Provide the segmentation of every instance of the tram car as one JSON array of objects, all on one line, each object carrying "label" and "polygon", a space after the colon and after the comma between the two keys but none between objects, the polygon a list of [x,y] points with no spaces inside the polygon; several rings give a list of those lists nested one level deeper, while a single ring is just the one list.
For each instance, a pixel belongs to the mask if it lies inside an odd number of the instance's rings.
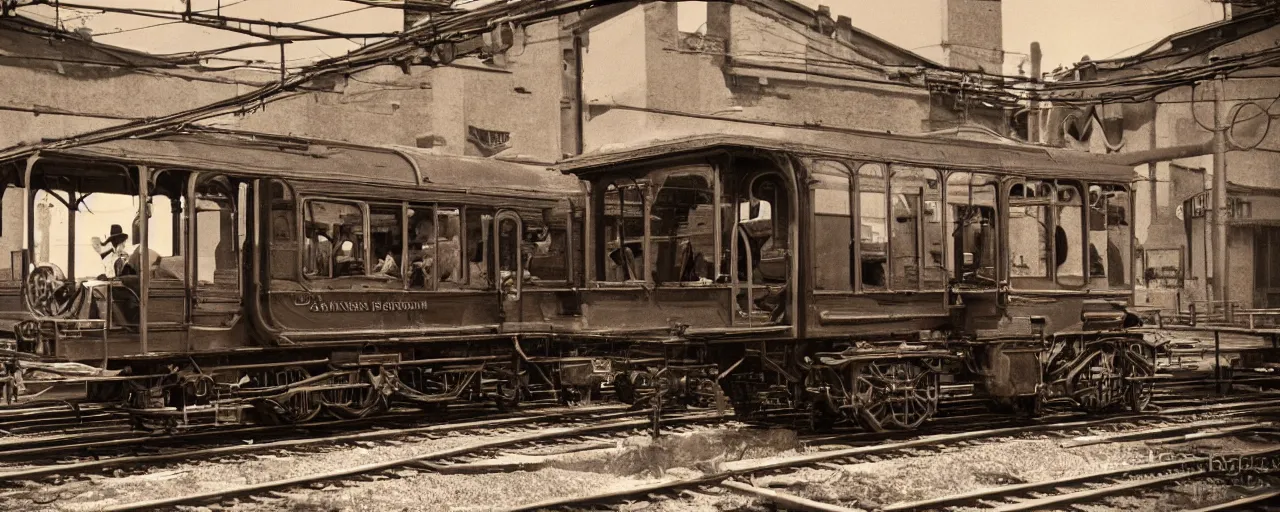
[{"label": "tram car", "polygon": [[[0,323],[8,339],[3,377],[8,398],[75,393],[82,399],[120,403],[148,424],[215,422],[304,422],[322,413],[345,418],[374,414],[396,401],[434,408],[457,400],[493,400],[504,407],[573,375],[592,375],[591,359],[558,358],[548,343],[556,332],[573,330],[576,233],[584,196],[579,180],[547,168],[487,159],[436,155],[414,148],[374,147],[245,133],[189,130],[36,153],[0,167],[6,212],[1,240],[9,249],[9,271],[0,285]],[[529,384],[526,365],[536,362],[555,372]]]},{"label": "tram car", "polygon": [[615,382],[615,388],[650,386],[694,400],[723,392],[742,416],[766,415],[776,411],[807,411],[816,423],[851,422],[876,430],[916,428],[936,412],[943,384],[967,384],[1007,408],[1034,413],[1047,398],[1065,398],[1086,409],[1144,408],[1150,399],[1156,348],[1130,329],[1140,322],[1127,311],[1133,293],[1132,168],[1102,163],[1096,156],[1011,143],[871,133],[776,129],[768,137],[718,135],[687,137],[572,158],[559,167],[588,183],[582,325],[633,340],[628,350],[662,356],[663,365],[614,364],[631,370]]},{"label": "tram car", "polygon": [[721,135],[679,138],[574,157],[551,169],[496,160],[436,155],[414,148],[378,147],[237,132],[185,130],[32,154],[0,165],[5,205],[20,204],[20,225],[6,218],[0,238],[12,257],[0,293],[4,391],[10,398],[75,391],[89,400],[118,403],[148,422],[303,422],[321,415],[360,418],[401,402],[433,410],[455,402],[482,401],[508,407],[528,399],[591,400],[607,393],[636,405],[730,405],[747,419],[801,411],[821,423],[854,422],[875,430],[916,428],[936,412],[942,384],[963,383],[1011,408],[1033,411],[1047,398],[1064,397],[1092,411],[1121,406],[1141,409],[1150,398],[1155,349],[1130,328],[1133,261],[1128,168],[1108,165],[1089,155],[1026,146],[938,137],[794,130],[755,137]]}]

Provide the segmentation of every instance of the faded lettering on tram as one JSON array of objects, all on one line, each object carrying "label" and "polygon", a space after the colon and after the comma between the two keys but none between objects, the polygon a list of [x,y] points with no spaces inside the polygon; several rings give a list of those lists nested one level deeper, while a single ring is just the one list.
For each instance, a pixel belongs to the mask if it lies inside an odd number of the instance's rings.
[{"label": "faded lettering on tram", "polygon": [[295,300],[295,307],[305,307],[309,311],[315,313],[347,313],[380,312],[424,311],[428,309],[428,301],[389,301],[367,300],[324,300],[320,295],[302,295]]}]

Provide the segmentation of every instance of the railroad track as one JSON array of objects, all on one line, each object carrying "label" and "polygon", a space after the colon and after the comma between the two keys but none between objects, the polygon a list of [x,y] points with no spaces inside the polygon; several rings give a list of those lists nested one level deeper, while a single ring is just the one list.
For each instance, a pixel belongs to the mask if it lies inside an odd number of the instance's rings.
[{"label": "railroad track", "polygon": [[[1071,446],[1146,440],[1157,444],[1246,433],[1271,428],[1269,423],[1249,423],[1238,416],[1280,413],[1280,408],[1269,401],[1210,404],[1209,409],[1222,414],[1219,419],[1116,433],[1111,435],[1076,438],[1074,433],[1084,429],[1143,419],[1155,419],[1206,412],[1200,408],[1170,408],[1159,414],[1124,415],[1107,418],[1079,421],[1047,421],[1042,423],[923,436],[891,442],[881,442],[841,449],[825,450],[779,459],[759,461],[742,461],[726,464],[723,471],[692,478],[674,480],[595,494],[554,499],[503,509],[509,512],[544,510],[569,510],[616,503],[626,498],[667,494],[690,488],[722,488],[750,494],[755,497],[798,509],[850,512],[855,509],[816,502],[775,490],[758,488],[736,480],[760,474],[774,474],[838,461],[872,457],[892,457],[910,450],[937,450],[960,443],[992,442],[1034,432],[1069,438],[1063,442]],[[1159,477],[1168,480],[1147,482],[1143,480],[1111,481],[1127,471],[1103,473],[1078,477],[1078,484],[1106,482],[1110,490],[1087,494],[1094,489],[1068,489],[1060,494],[1062,503],[1076,502],[1198,476],[1193,470]],[[1069,479],[1059,482],[1047,482],[1022,488],[1011,486],[1002,491],[994,490],[980,497],[956,496],[955,501],[974,501],[1070,484]],[[1146,468],[1128,468],[1136,473],[1155,472],[1198,462],[1181,460],[1165,465]],[[1047,496],[1039,496],[1035,506],[1042,507],[1055,503]],[[930,505],[902,504],[902,510],[926,508]],[[1244,455],[1274,455],[1279,449]],[[1007,503],[1008,511],[1023,510]]]},{"label": "railroad track", "polygon": [[[400,477],[388,471],[403,467],[425,468],[440,467],[439,463],[451,461],[456,464],[463,464],[475,457],[484,457],[501,449],[508,449],[550,441],[569,442],[576,440],[586,442],[599,443],[603,436],[633,435],[650,427],[652,419],[616,419],[601,422],[602,417],[623,418],[647,411],[614,412],[608,416],[592,416],[589,424],[574,426],[553,426],[531,424],[529,418],[477,421],[470,424],[438,425],[421,428],[420,432],[429,429],[435,432],[478,430],[502,426],[520,430],[516,433],[492,437],[457,447],[439,450],[423,454],[338,469],[333,471],[259,483],[211,492],[171,497],[116,505],[97,509],[106,512],[117,512],[149,510],[219,501],[234,497],[251,496],[324,482],[357,479],[374,476]],[[726,417],[715,413],[676,414],[662,419],[664,429],[723,421]],[[0,475],[0,481],[37,476],[66,474],[53,467],[30,473]],[[405,435],[404,431],[389,435]],[[148,458],[144,463],[155,462]]]}]

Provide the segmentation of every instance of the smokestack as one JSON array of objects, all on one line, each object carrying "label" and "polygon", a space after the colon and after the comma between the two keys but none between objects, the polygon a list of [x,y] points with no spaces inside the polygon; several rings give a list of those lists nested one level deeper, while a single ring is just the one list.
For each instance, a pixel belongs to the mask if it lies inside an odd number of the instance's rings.
[{"label": "smokestack", "polygon": [[1041,70],[1042,60],[1042,54],[1040,44],[1037,42],[1032,42],[1030,50],[1031,70],[1031,77],[1033,81],[1040,81],[1042,78]]}]

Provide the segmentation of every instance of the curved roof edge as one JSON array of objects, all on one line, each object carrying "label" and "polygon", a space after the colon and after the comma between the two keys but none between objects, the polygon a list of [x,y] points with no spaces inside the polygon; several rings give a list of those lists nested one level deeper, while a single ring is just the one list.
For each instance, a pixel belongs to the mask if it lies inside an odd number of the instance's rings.
[{"label": "curved roof edge", "polygon": [[599,151],[563,160],[556,168],[568,173],[589,173],[607,166],[634,162],[669,155],[685,154],[718,149],[741,149],[791,152],[855,160],[884,161],[958,170],[982,171],[1045,178],[1075,178],[1125,182],[1132,181],[1134,167],[1116,163],[1101,156],[1088,153],[1023,144],[997,143],[948,137],[897,135],[868,132],[822,132],[794,129],[765,136],[721,134],[688,135],[603,148]]}]

